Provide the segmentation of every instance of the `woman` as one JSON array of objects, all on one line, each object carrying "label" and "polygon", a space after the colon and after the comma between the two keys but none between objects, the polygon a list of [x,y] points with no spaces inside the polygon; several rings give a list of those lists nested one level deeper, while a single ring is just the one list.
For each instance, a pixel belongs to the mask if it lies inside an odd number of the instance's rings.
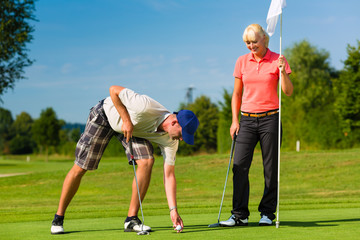
[{"label": "woman", "polygon": [[[269,36],[261,26],[257,24],[251,24],[244,30],[243,39],[250,53],[239,57],[236,63],[234,73],[235,80],[232,98],[232,124],[230,128],[230,134],[233,138],[236,133],[236,139],[233,170],[233,203],[232,216],[227,220],[219,223],[223,226],[246,226],[248,223],[248,218],[250,214],[248,207],[249,195],[249,182],[248,175],[253,156],[255,146],[260,140],[264,170],[265,186],[263,196],[258,208],[261,216],[259,226],[270,225],[275,218],[275,214],[277,203],[278,134],[279,108],[279,102],[277,91],[279,79],[281,74],[282,91],[289,97],[293,91],[293,86],[289,76],[291,70],[285,58],[276,53],[272,52],[268,49]],[[241,108],[241,120],[239,125],[239,116]]]}]

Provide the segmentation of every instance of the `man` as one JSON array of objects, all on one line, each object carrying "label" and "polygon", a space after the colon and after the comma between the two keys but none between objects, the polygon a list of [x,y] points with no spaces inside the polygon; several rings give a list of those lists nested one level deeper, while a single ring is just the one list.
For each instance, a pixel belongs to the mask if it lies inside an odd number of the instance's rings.
[{"label": "man", "polygon": [[[115,136],[121,141],[127,155],[130,165],[131,163],[129,141],[131,141],[137,166],[137,175],[141,198],[143,200],[149,186],[152,168],[154,162],[152,142],[159,144],[164,160],[164,185],[170,211],[170,215],[174,228],[179,225],[183,226],[183,222],[177,210],[176,194],[175,161],[178,144],[178,140],[183,140],[189,144],[194,145],[194,134],[199,124],[198,120],[194,113],[188,110],[183,110],[172,114],[159,103],[146,95],[140,95],[129,89],[119,86],[110,86],[110,97],[101,101],[91,109],[85,130],[77,144],[75,153],[76,157],[74,165],[67,175],[64,182],[57,212],[52,223],[51,234],[64,234],[63,223],[65,212],[67,208],[78,189],[81,179],[87,170],[97,169],[99,162],[106,147],[111,138]],[[124,232],[141,231],[142,223],[138,217],[139,203],[135,179],[132,185],[132,195],[128,215],[124,224]],[[143,230],[151,232],[151,227],[143,225]]]}]

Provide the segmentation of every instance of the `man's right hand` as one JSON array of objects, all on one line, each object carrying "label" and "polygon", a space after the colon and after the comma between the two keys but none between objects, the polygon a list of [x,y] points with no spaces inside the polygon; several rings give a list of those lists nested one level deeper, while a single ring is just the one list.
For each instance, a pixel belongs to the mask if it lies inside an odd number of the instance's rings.
[{"label": "man's right hand", "polygon": [[132,136],[134,126],[133,125],[131,121],[124,121],[122,125],[122,128],[121,129],[123,133],[125,138],[126,138],[126,139],[127,144]]},{"label": "man's right hand", "polygon": [[115,86],[111,86],[109,90],[111,99],[123,122],[121,129],[122,133],[123,133],[125,138],[126,138],[126,142],[130,142],[129,141],[132,136],[133,131],[134,127],[131,121],[130,116],[126,108],[121,101],[119,97],[120,92],[125,89],[125,88],[121,86],[117,86],[113,85]]},{"label": "man's right hand", "polygon": [[[170,216],[173,223],[173,227],[175,231],[176,230],[178,231],[176,232],[181,232],[183,230],[184,226],[183,222],[180,216],[177,211],[177,209],[175,209],[170,212]],[[177,230],[176,227],[179,225],[181,226],[181,230]]]}]

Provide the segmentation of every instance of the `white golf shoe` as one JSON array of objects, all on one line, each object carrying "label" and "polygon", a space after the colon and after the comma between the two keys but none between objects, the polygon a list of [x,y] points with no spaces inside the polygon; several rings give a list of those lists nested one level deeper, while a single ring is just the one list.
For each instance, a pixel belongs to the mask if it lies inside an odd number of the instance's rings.
[{"label": "white golf shoe", "polygon": [[151,231],[151,227],[147,226],[142,224],[141,220],[137,217],[135,217],[129,221],[124,223],[124,231],[127,232],[138,232],[145,231],[149,232]]},{"label": "white golf shoe", "polygon": [[263,215],[260,220],[259,223],[260,226],[271,226],[272,224],[272,220],[271,220],[265,215]]},{"label": "white golf shoe", "polygon": [[51,234],[62,234],[64,233],[63,222],[64,218],[62,217],[58,217],[60,216],[55,215],[54,220],[52,222],[51,230]]},{"label": "white golf shoe", "polygon": [[64,229],[63,226],[56,226],[52,225],[51,228],[51,234],[62,234],[64,233]]},{"label": "white golf shoe", "polygon": [[219,222],[220,226],[228,227],[239,226],[247,226],[248,224],[248,220],[247,218],[243,219],[241,219],[234,216],[236,215],[232,215],[228,220]]}]

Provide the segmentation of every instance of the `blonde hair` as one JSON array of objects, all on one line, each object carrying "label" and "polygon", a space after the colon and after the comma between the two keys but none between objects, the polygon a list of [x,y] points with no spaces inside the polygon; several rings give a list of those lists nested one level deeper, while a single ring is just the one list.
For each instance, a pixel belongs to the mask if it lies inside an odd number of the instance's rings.
[{"label": "blonde hair", "polygon": [[250,24],[245,30],[243,34],[243,41],[245,42],[250,41],[254,41],[255,39],[255,34],[257,33],[263,36],[264,36],[265,40],[265,47],[268,48],[269,38],[269,36],[265,30],[258,24]]}]

